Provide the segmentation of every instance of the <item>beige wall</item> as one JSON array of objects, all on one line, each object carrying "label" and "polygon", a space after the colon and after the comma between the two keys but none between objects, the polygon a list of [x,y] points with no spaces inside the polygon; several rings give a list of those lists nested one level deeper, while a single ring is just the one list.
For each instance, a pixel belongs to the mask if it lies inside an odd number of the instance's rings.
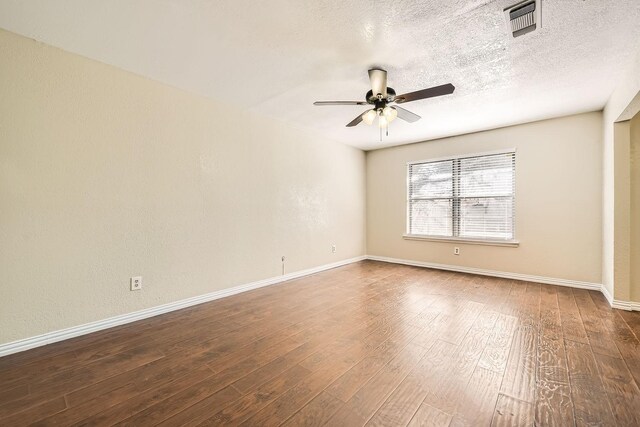
[{"label": "beige wall", "polygon": [[[638,104],[634,101],[640,92],[640,50],[638,50],[629,65],[622,69],[614,91],[611,95],[603,111],[603,232],[603,254],[602,258],[603,270],[603,285],[610,295],[623,300],[628,297],[628,277],[629,265],[621,266],[621,259],[629,260],[625,253],[628,249],[627,238],[620,231],[621,226],[616,224],[624,213],[617,212],[620,206],[628,206],[629,193],[621,191],[621,187],[618,183],[616,164],[620,157],[620,153],[616,153],[616,122],[628,120],[636,113],[632,112],[638,108]],[[628,220],[623,222],[628,225]]]},{"label": "beige wall", "polygon": [[[367,254],[411,260],[598,283],[601,283],[602,217],[602,113],[594,112],[438,140],[367,152]],[[521,246],[516,248],[405,240],[401,237],[406,229],[406,162],[411,161],[504,149],[516,147],[516,237]],[[459,256],[453,255],[453,246],[462,248]]]},{"label": "beige wall", "polygon": [[[603,218],[603,199],[610,195],[602,167],[610,164],[602,142],[604,115],[591,113],[370,152],[365,157],[364,152],[310,136],[293,128],[0,30],[0,203],[0,344],[278,275],[281,271],[280,256],[286,255],[288,273],[365,254],[365,231],[368,254],[413,260],[600,283],[603,270],[614,266],[602,257],[603,229],[614,223]],[[521,247],[512,248],[405,240],[406,161],[494,150],[517,147],[516,232]],[[145,288],[140,292],[129,292],[129,276],[143,275]],[[632,270],[632,298],[640,301],[639,271]],[[632,182],[637,182],[640,172],[632,166]],[[454,257],[453,246],[461,246],[462,254]],[[639,259],[640,250],[632,248],[632,259]],[[632,223],[635,242],[640,226]],[[637,118],[630,131],[638,136]],[[338,252],[332,255],[330,245],[337,244]],[[632,198],[632,213],[640,205]],[[367,203],[365,230],[365,187]]]},{"label": "beige wall", "polygon": [[615,210],[614,215],[614,250],[615,254],[613,268],[615,286],[614,291],[615,300],[629,301],[631,297],[631,266],[630,262],[631,250],[631,186],[630,155],[631,149],[630,120],[613,123],[614,135],[614,164],[613,173]]},{"label": "beige wall", "polygon": [[[232,108],[0,30],[0,261],[0,344],[281,274],[281,255],[286,255],[288,273],[365,254],[365,156],[362,151],[313,137],[277,123]],[[129,292],[129,276],[143,275],[143,291]],[[331,254],[331,244],[337,244],[337,253]]]},{"label": "beige wall", "polygon": [[630,197],[631,201],[631,255],[630,259],[631,271],[631,283],[630,296],[632,301],[640,302],[640,112],[630,122],[631,147],[630,151],[631,165],[630,171],[631,179]]}]

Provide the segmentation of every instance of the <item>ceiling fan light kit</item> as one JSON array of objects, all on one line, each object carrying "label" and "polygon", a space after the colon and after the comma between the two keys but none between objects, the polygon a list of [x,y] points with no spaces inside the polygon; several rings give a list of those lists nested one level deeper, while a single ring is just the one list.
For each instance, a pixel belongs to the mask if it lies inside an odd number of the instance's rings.
[{"label": "ceiling fan light kit", "polygon": [[373,105],[374,108],[370,109],[359,115],[345,126],[350,127],[355,127],[361,122],[371,126],[377,118],[382,140],[382,128],[386,129],[386,133],[388,136],[388,125],[398,117],[403,120],[412,123],[420,119],[420,116],[396,105],[392,106],[388,104],[398,104],[450,94],[454,92],[455,88],[451,83],[430,88],[398,95],[393,88],[387,86],[387,71],[377,68],[373,68],[368,71],[370,81],[372,89],[368,91],[365,96],[366,102],[360,101],[316,101],[313,105],[322,106],[347,105]]}]

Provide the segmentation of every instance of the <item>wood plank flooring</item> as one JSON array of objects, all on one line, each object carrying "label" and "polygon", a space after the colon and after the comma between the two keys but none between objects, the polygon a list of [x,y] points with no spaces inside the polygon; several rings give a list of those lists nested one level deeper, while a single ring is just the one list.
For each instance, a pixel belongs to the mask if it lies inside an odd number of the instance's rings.
[{"label": "wood plank flooring", "polygon": [[0,358],[0,426],[40,425],[89,426],[103,425],[164,426],[231,425],[260,426],[415,426],[640,425],[640,314],[612,310],[599,292],[366,261],[321,273],[10,356]]}]

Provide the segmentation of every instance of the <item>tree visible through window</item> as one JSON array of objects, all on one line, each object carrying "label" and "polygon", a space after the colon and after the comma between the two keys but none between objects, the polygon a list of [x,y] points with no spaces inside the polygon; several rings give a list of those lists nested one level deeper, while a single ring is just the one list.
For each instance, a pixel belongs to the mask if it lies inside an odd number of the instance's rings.
[{"label": "tree visible through window", "polygon": [[408,168],[408,235],[463,238],[467,239],[514,240],[515,152],[461,157],[444,160],[409,163]]}]

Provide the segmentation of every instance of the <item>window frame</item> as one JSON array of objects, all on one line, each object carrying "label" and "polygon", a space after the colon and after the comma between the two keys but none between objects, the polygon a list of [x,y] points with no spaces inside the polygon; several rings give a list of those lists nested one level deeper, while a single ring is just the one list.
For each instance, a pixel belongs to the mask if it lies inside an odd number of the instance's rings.
[{"label": "window frame", "polygon": [[[517,161],[516,148],[504,149],[484,152],[411,161],[406,163],[406,195],[405,210],[406,216],[404,240],[419,240],[439,242],[448,242],[474,244],[495,246],[518,247],[520,242],[516,239],[516,212],[515,193],[516,169],[515,164]],[[511,197],[513,204],[512,226],[513,234],[511,239],[496,239],[488,237],[479,238],[461,237],[455,236],[457,230],[459,231],[460,213],[459,202],[460,198],[455,195],[456,193],[455,188],[450,199],[452,203],[452,217],[451,224],[453,236],[434,236],[415,234],[410,234],[410,228],[411,224],[410,215],[411,204],[410,183],[410,167],[417,164],[441,162],[442,161],[452,161],[455,169],[455,164],[459,165],[461,159],[497,155],[502,154],[514,154],[513,191]],[[459,175],[454,172],[452,179],[454,189],[459,179]]]}]

